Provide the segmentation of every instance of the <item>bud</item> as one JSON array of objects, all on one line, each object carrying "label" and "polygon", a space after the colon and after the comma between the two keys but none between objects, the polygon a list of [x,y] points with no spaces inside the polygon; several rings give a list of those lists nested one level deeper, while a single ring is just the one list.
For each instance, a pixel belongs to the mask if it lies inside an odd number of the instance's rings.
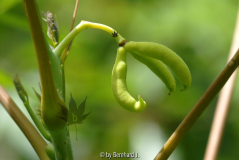
[{"label": "bud", "polygon": [[[53,14],[51,12],[47,11],[46,13],[42,12],[45,18],[42,19],[47,23],[47,34],[48,36],[52,41],[55,46],[57,46],[59,41],[59,31],[58,26],[55,20],[54,19]],[[56,19],[56,16],[55,17]]]},{"label": "bud", "polygon": [[29,102],[28,97],[28,95],[21,83],[21,82],[17,74],[16,75],[14,78],[14,84],[16,89],[19,96],[25,105],[26,102]]}]

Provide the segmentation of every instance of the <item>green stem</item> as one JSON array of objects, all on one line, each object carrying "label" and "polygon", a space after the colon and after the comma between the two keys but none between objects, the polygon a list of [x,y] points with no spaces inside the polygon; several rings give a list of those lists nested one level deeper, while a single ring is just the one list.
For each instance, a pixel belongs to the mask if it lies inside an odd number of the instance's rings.
[{"label": "green stem", "polygon": [[44,138],[51,142],[51,137],[49,133],[39,120],[36,116],[29,104],[29,102],[24,102],[24,106],[25,106],[32,119],[40,132]]},{"label": "green stem", "polygon": [[[68,127],[66,122],[58,118],[68,114],[62,112],[60,105],[65,106],[64,102],[59,95],[63,97],[61,93],[62,89],[61,83],[62,78],[60,65],[60,61],[53,56],[55,56],[50,50],[46,42],[42,29],[39,16],[38,11],[35,0],[25,0],[25,6],[30,25],[31,33],[34,42],[38,63],[39,70],[40,74],[42,89],[42,95],[41,104],[42,116],[45,124],[51,136],[53,145],[55,150],[55,156],[57,160],[64,159],[68,159],[69,160],[73,159],[71,145],[65,145],[61,143],[66,140],[70,141],[69,137],[66,136],[70,134],[69,133]],[[60,87],[57,92],[55,84]],[[54,79],[52,78],[55,74]],[[63,134],[60,136],[61,132]]]},{"label": "green stem", "polygon": [[[46,42],[41,25],[39,18],[38,11],[37,7],[35,3],[35,0],[24,0],[25,3],[25,7],[27,14],[31,30],[31,34],[34,41],[34,44],[37,57],[40,75],[45,75],[40,77],[41,81],[42,91],[42,95],[44,96],[48,96],[54,98],[56,91],[52,74],[52,71],[50,70],[49,55],[48,57],[49,48],[47,43]],[[43,78],[46,77],[48,78]]]},{"label": "green stem", "polygon": [[61,63],[62,79],[62,94],[64,102],[65,102],[65,74],[64,63]]},{"label": "green stem", "polygon": [[[64,63],[68,55],[70,50],[73,43],[73,39],[68,45],[69,46],[65,48],[62,54],[60,59],[62,60],[60,61]],[[70,29],[69,33],[70,32],[71,32],[73,28],[77,12],[79,3],[79,0],[76,0],[75,9],[74,10],[73,17]]]},{"label": "green stem", "polygon": [[234,56],[214,81],[209,87],[192,109],[184,119],[165,144],[158,154],[155,158],[154,160],[166,160],[171,154],[183,138],[196,121],[207,107],[209,104],[218,93],[227,81],[232,74],[237,68],[239,64],[239,51],[238,49],[236,53]]},{"label": "green stem", "polygon": [[[53,51],[56,54],[60,57],[62,53],[62,52],[69,44],[74,38],[77,34],[79,34],[82,30],[92,28],[103,30],[111,34],[112,36],[115,33],[117,33],[117,37],[116,35],[115,38],[118,44],[120,44],[124,42],[126,40],[112,28],[106,25],[86,21],[82,21],[67,35]],[[60,59],[64,59],[64,56],[63,58]]]},{"label": "green stem", "polygon": [[[23,86],[21,83],[20,79],[19,78],[17,74],[14,78],[14,84],[18,94],[23,103],[31,117],[34,122],[41,133],[44,137],[45,138],[49,141],[51,141],[51,139],[50,135],[46,129],[39,120],[35,114],[30,106],[29,102],[28,95]],[[34,90],[35,94],[37,95],[39,99],[41,99],[40,95]]]},{"label": "green stem", "polygon": [[31,123],[25,116],[11,98],[1,86],[0,87],[0,101],[8,113],[12,118],[24,134],[36,152],[38,156],[41,160],[49,160],[49,159],[45,151],[45,147],[47,146],[46,142],[44,140],[35,128]]}]

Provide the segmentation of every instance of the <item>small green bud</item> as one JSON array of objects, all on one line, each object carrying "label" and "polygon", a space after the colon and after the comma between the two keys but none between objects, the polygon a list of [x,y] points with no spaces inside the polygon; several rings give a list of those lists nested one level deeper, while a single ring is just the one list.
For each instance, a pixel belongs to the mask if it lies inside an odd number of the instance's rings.
[{"label": "small green bud", "polygon": [[24,103],[29,102],[28,97],[28,95],[21,83],[21,82],[17,74],[16,75],[14,78],[14,84],[18,94],[20,98],[23,102]]},{"label": "small green bud", "polygon": [[52,41],[55,46],[57,46],[59,41],[59,31],[58,26],[55,20],[54,19],[53,14],[51,12],[47,11],[46,13],[42,12],[45,18],[42,19],[47,23],[47,34],[48,36]]}]

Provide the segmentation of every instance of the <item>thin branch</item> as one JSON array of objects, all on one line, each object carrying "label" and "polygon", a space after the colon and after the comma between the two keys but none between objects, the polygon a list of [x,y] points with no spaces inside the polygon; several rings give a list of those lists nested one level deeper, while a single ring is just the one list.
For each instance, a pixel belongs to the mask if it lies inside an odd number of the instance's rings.
[{"label": "thin branch", "polygon": [[[64,62],[66,59],[68,55],[71,48],[72,44],[74,40],[75,39],[73,39],[64,50],[61,57],[61,61]],[[79,2],[79,0],[76,0],[75,9],[74,10],[73,17],[70,30],[69,32],[71,32],[74,26],[74,24],[78,8]]]},{"label": "thin branch", "polygon": [[62,52],[72,40],[73,38],[74,40],[75,36],[79,34],[82,30],[87,29],[93,28],[95,29],[99,29],[108,32],[112,36],[115,32],[117,35],[118,36],[113,36],[118,44],[119,45],[123,45],[121,44],[125,43],[125,39],[117,32],[112,28],[106,25],[98,23],[95,23],[87,21],[81,21],[67,36],[63,39],[53,51],[53,52],[59,56],[60,56]]},{"label": "thin branch", "polygon": [[[64,49],[63,53],[62,53],[60,58],[61,62],[61,68],[63,76],[63,96],[65,102],[65,90],[66,92],[65,85],[65,76],[64,63],[66,59],[66,57],[67,57],[69,53],[74,39],[68,44],[68,47]],[[73,28],[77,12],[79,3],[79,0],[76,0],[75,8],[74,10],[73,17],[70,30],[69,32],[71,32]]]},{"label": "thin branch", "polygon": [[[230,106],[230,102],[234,84],[237,72],[235,71],[226,84],[223,88],[219,96],[219,97],[214,117],[208,142],[204,159],[207,160],[214,160],[217,158],[218,150],[219,150],[222,137],[228,113]],[[239,10],[238,8],[237,22],[236,26],[233,40],[231,48],[229,55],[229,60],[230,60],[239,46],[238,44],[239,42]]]},{"label": "thin branch", "polygon": [[78,8],[79,2],[79,0],[76,0],[75,9],[74,10],[73,17],[70,30],[69,32],[71,32],[73,28],[76,16]]},{"label": "thin branch", "polygon": [[[16,75],[14,78],[14,84],[17,92],[19,96],[27,110],[36,126],[44,138],[48,140],[49,141],[51,141],[51,137],[49,133],[37,117],[33,110],[32,109],[29,102],[28,95],[23,86],[21,83],[21,82],[17,74]],[[35,93],[39,94],[38,93],[35,90],[34,89]],[[40,99],[42,98],[40,97],[39,97]],[[41,95],[37,95],[39,96]]]},{"label": "thin branch", "polygon": [[157,155],[154,160],[166,160],[171,154],[183,138],[196,121],[200,116],[213,99],[221,89],[239,65],[239,51],[238,49],[236,53],[234,56],[222,71],[219,75],[213,82],[199,100],[188,114],[181,123],[171,136]]},{"label": "thin branch", "polygon": [[41,160],[47,160],[49,159],[45,151],[45,146],[46,148],[47,144],[35,128],[31,123],[25,116],[11,98],[4,89],[0,86],[0,101],[5,109],[15,122],[24,134],[36,152],[38,156]]}]

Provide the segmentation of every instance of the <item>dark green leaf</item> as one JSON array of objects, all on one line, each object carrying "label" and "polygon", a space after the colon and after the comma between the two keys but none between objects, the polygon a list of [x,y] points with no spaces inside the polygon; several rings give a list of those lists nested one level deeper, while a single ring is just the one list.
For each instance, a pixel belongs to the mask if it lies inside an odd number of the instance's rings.
[{"label": "dark green leaf", "polygon": [[41,103],[41,95],[32,87],[33,90],[36,96]]},{"label": "dark green leaf", "polygon": [[76,114],[78,115],[76,116],[80,116],[84,113],[85,109],[85,105],[87,97],[86,97],[84,101],[79,105],[78,110]]},{"label": "dark green leaf", "polygon": [[68,112],[69,112],[67,108],[59,103],[58,104],[60,105],[62,112],[62,113],[66,118],[68,116]]},{"label": "dark green leaf", "polygon": [[71,96],[69,104],[69,108],[70,112],[75,113],[77,112],[77,106],[75,101],[72,96],[72,94],[70,94]]},{"label": "dark green leaf", "polygon": [[82,123],[82,121],[92,112],[90,111],[89,113],[85,114],[80,117],[79,118],[78,123]]},{"label": "dark green leaf", "polygon": [[61,108],[62,112],[65,117],[58,117],[60,118],[66,122],[69,124],[67,125],[78,124],[82,123],[82,122],[91,112],[88,113],[83,115],[83,114],[85,110],[85,106],[87,97],[85,99],[79,106],[77,110],[77,108],[76,103],[72,96],[72,94],[70,99],[69,106],[69,110],[64,106],[63,106],[60,104],[59,104]]}]

